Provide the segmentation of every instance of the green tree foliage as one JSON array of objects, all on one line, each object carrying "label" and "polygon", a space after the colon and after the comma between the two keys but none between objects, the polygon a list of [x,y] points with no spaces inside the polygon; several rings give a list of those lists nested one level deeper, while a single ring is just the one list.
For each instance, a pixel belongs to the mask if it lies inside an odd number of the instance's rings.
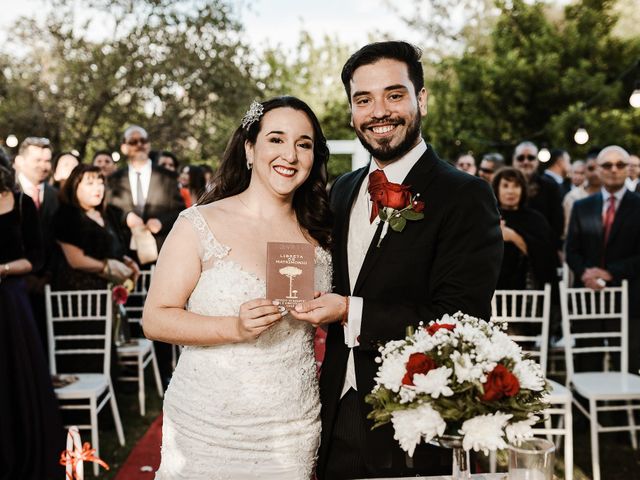
[{"label": "green tree foliage", "polygon": [[[425,132],[444,156],[451,158],[460,151],[483,153],[495,149],[510,157],[514,145],[525,138],[549,146],[568,147],[575,156],[584,154],[595,145],[618,143],[634,151],[640,151],[640,111],[629,106],[628,100],[635,79],[640,77],[640,41],[638,36],[619,37],[613,34],[618,21],[614,0],[581,0],[567,6],[559,19],[554,19],[543,3],[527,3],[522,0],[498,1],[500,13],[487,45],[467,48],[461,56],[443,58],[436,66],[436,73],[427,83],[431,91],[430,114],[424,122]],[[573,141],[573,133],[582,122],[588,130],[592,139],[585,146],[578,146]]]},{"label": "green tree foliage", "polygon": [[[174,150],[186,161],[205,161],[219,156],[248,103],[259,92],[249,73],[253,67],[246,46],[240,40],[241,25],[236,21],[231,7],[222,0],[182,0],[178,1],[156,0],[96,0],[86,3],[87,11],[80,12],[70,0],[55,0],[43,25],[30,18],[22,18],[10,34],[17,54],[9,55],[10,44],[0,59],[0,137],[13,132],[20,138],[30,135],[49,136],[58,149],[76,149],[83,155],[101,148],[117,150],[122,132],[130,123],[137,123],[149,129],[153,148]],[[111,32],[98,40],[92,35],[97,20]]]}]

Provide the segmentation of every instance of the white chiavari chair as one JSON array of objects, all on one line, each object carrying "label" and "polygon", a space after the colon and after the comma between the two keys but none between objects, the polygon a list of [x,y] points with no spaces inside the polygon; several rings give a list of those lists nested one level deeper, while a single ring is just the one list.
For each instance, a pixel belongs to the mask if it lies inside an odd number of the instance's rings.
[{"label": "white chiavari chair", "polygon": [[137,333],[130,343],[116,347],[119,365],[124,369],[135,368],[136,375],[123,374],[118,377],[119,381],[138,382],[138,396],[140,413],[143,417],[146,413],[145,370],[151,364],[158,394],[162,399],[163,393],[162,384],[153,342],[141,335],[142,315],[144,304],[154,268],[142,271],[134,289],[130,294],[125,306],[132,329]]},{"label": "white chiavari chair", "polygon": [[[92,446],[100,456],[99,441],[98,415],[106,403],[110,404],[119,441],[121,445],[125,444],[124,434],[110,374],[112,327],[112,299],[110,290],[51,291],[50,285],[46,285],[45,291],[50,370],[52,374],[63,373],[73,375],[78,380],[54,390],[63,410],[89,410],[90,423],[77,425],[81,429],[90,429]],[[91,363],[86,359],[94,356],[98,359],[100,365],[95,372],[88,373],[73,371],[60,371],[58,364],[72,359],[85,365]],[[98,464],[94,464],[94,476],[98,475]]]},{"label": "white chiavari chair", "polygon": [[[569,288],[561,281],[560,288],[565,353],[567,365],[567,385],[578,395],[574,397],[574,405],[589,419],[592,457],[593,480],[600,480],[599,443],[599,433],[629,431],[633,448],[637,449],[636,432],[640,427],[635,426],[634,411],[640,409],[640,376],[628,372],[628,283],[625,279],[620,287],[607,287],[598,291],[585,288]],[[598,415],[603,412],[624,412],[628,413],[626,425],[601,426]],[[586,355],[603,355],[605,362],[597,358],[587,362],[587,371],[576,372],[576,359],[586,359],[578,362],[578,366],[587,360]],[[619,361],[619,370],[613,365],[608,365],[609,360]],[[587,408],[578,400],[583,399],[589,404]],[[615,420],[614,414],[610,414],[608,421]]]},{"label": "white chiavari chair", "polygon": [[[496,290],[492,300],[492,320],[496,322],[505,322],[509,325],[508,335],[522,347],[525,352],[538,361],[545,375],[547,371],[547,362],[551,297],[551,284],[546,284],[544,290]],[[544,428],[534,428],[535,435],[545,435],[551,439],[551,435],[564,436],[564,451],[565,479],[572,480],[573,473],[572,397],[570,390],[564,386],[552,380],[548,380],[551,388],[547,401],[551,406],[544,412]],[[491,456],[491,470],[495,473],[495,456]],[[553,418],[557,418],[556,426],[553,426]]]}]

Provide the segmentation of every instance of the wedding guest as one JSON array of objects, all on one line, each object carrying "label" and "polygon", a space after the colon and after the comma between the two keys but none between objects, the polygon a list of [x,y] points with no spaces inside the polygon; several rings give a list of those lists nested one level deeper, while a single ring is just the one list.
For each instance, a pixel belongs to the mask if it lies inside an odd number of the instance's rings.
[{"label": "wedding guest", "polygon": [[38,268],[34,268],[25,278],[36,323],[42,339],[44,349],[47,350],[47,337],[44,292],[44,286],[52,281],[59,255],[55,242],[52,229],[52,223],[53,217],[58,207],[58,191],[46,182],[51,170],[51,145],[48,139],[39,137],[27,137],[21,143],[14,161],[19,189],[31,198],[37,210],[44,250],[44,260]]},{"label": "wedding guest", "polygon": [[[410,462],[396,440],[391,424],[373,430],[365,398],[373,389],[378,368],[379,344],[405,338],[407,328],[459,310],[483,318],[489,318],[491,299],[499,272],[503,245],[494,195],[487,182],[461,171],[440,159],[421,136],[421,119],[426,113],[427,95],[419,49],[405,42],[390,41],[368,44],[346,60],[341,77],[351,109],[351,120],[356,135],[372,157],[370,164],[336,179],[331,192],[332,209],[336,218],[333,231],[334,251],[334,292],[297,306],[291,314],[314,325],[328,325],[326,349],[320,380],[322,408],[322,438],[318,464],[318,478],[322,480],[357,478],[417,476],[451,473],[451,451],[424,444],[418,445]],[[406,192],[394,206],[409,205],[413,196],[420,194],[413,209],[424,210],[424,218],[409,221],[400,233],[389,228],[383,238],[384,223],[375,210],[390,206],[390,192]]]},{"label": "wedding guest", "polygon": [[189,207],[196,203],[199,197],[205,192],[206,184],[205,176],[203,170],[198,166],[187,165],[183,167],[180,173],[179,181],[181,185],[180,192],[186,206]]},{"label": "wedding guest", "polygon": [[568,230],[571,213],[572,208],[575,202],[595,193],[600,191],[602,184],[599,175],[597,161],[595,157],[590,157],[585,164],[585,179],[583,185],[570,191],[563,200],[563,206],[565,222],[564,236],[566,236]]},{"label": "wedding guest", "polygon": [[52,385],[45,354],[27,294],[24,276],[43,262],[43,249],[37,211],[29,195],[14,190],[13,172],[4,166],[0,166],[0,272],[0,418],[0,461],[2,478],[33,480],[56,480],[62,477],[63,472],[58,462],[60,452],[64,447],[64,435],[57,402]]},{"label": "wedding guest", "polygon": [[512,161],[515,168],[522,172],[527,180],[528,194],[528,206],[541,213],[545,218],[554,232],[557,249],[561,250],[564,222],[562,204],[562,197],[558,184],[547,175],[541,175],[537,173],[539,165],[538,156],[538,149],[536,145],[528,141],[524,141],[517,145],[514,151]]},{"label": "wedding guest", "polygon": [[140,272],[137,264],[130,258],[125,255],[126,249],[118,235],[116,226],[118,214],[113,208],[104,205],[105,186],[103,175],[98,167],[81,164],[72,171],[60,194],[61,205],[54,218],[54,227],[55,237],[62,250],[65,261],[61,263],[53,287],[60,290],[105,289],[110,280],[121,283],[128,278],[134,278]]},{"label": "wedding guest", "polygon": [[206,164],[201,164],[200,167],[203,170],[205,178],[205,183],[207,191],[209,191],[210,184],[212,179],[214,175],[214,171],[212,167],[210,165]]},{"label": "wedding guest", "polygon": [[478,176],[483,179],[490,183],[492,182],[495,172],[501,168],[505,165],[504,158],[501,154],[497,153],[486,153],[482,158],[480,165],[478,169]]},{"label": "wedding guest", "polygon": [[160,167],[173,172],[177,172],[179,168],[179,162],[176,155],[169,151],[162,151],[159,156],[157,164]]},{"label": "wedding guest", "polygon": [[80,162],[79,158],[74,154],[70,152],[61,152],[53,158],[52,167],[53,174],[50,180],[51,185],[59,191],[71,172]]},{"label": "wedding guest", "polygon": [[504,253],[501,269],[496,288],[520,290],[528,288],[543,289],[546,282],[555,285],[557,281],[557,267],[558,260],[553,239],[554,235],[545,218],[538,212],[526,206],[527,200],[527,184],[524,175],[519,171],[511,167],[505,167],[497,172],[492,183],[502,218],[501,227],[504,243]]},{"label": "wedding guest", "polygon": [[571,164],[570,173],[571,187],[571,191],[582,186],[585,181],[585,162],[581,160],[576,160]]},{"label": "wedding guest", "polygon": [[175,173],[153,165],[149,157],[150,143],[146,130],[140,126],[134,125],[125,130],[121,150],[127,158],[128,166],[117,171],[107,179],[106,203],[118,208],[121,212],[120,227],[125,244],[129,245],[131,237],[131,230],[137,227],[146,227],[153,235],[159,249],[184,205],[177,186]]},{"label": "wedding guest", "polygon": [[293,97],[279,97],[260,103],[254,102],[229,141],[211,193],[206,194],[199,205],[182,211],[161,252],[144,309],[143,322],[145,335],[185,346],[164,399],[162,460],[156,479],[217,478],[252,480],[312,480],[320,432],[320,405],[313,345],[314,327],[287,316],[285,307],[264,298],[268,242],[302,243],[310,246],[315,258],[315,290],[328,291],[331,287],[330,225],[331,213],[325,191],[329,153],[318,119],[305,102]]},{"label": "wedding guest", "polygon": [[94,155],[92,161],[92,165],[99,167],[105,179],[107,178],[117,170],[117,166],[114,160],[112,155],[110,151],[104,150],[98,150]]},{"label": "wedding guest", "polygon": [[550,152],[550,158],[545,164],[544,174],[556,182],[563,198],[570,190],[571,188],[571,181],[568,176],[571,166],[571,158],[567,151],[563,149],[552,149]]},{"label": "wedding guest", "polygon": [[459,155],[455,163],[456,168],[467,173],[476,176],[477,170],[475,159],[472,155],[467,153],[464,153]]}]

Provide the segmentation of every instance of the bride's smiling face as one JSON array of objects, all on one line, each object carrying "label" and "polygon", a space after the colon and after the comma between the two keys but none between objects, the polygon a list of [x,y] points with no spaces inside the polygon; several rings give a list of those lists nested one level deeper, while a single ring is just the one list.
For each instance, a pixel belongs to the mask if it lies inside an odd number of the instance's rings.
[{"label": "bride's smiling face", "polygon": [[267,111],[261,120],[261,127],[254,144],[245,142],[245,150],[248,161],[253,164],[252,181],[258,180],[279,196],[290,196],[304,183],[311,173],[314,157],[314,130],[311,122],[304,112],[288,107],[283,107]]}]

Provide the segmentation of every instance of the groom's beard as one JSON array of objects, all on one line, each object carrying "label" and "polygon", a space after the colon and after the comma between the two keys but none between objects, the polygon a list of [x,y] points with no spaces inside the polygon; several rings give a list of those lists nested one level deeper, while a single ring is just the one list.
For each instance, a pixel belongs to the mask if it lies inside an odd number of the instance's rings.
[{"label": "groom's beard", "polygon": [[[416,145],[420,136],[421,130],[421,116],[420,111],[417,111],[406,131],[405,137],[399,144],[394,147],[390,145],[394,137],[379,140],[377,146],[372,145],[367,141],[365,136],[360,129],[354,129],[356,134],[364,148],[376,159],[382,162],[389,163],[402,157]],[[400,119],[398,125],[404,125],[404,119]],[[360,128],[367,128],[367,125],[364,125]]]}]

